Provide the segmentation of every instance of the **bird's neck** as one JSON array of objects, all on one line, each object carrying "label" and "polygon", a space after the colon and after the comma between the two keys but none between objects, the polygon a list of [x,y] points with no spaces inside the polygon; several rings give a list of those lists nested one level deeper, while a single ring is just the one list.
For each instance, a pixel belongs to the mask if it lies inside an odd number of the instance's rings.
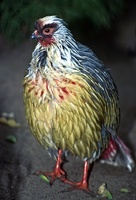
[{"label": "bird's neck", "polygon": [[35,76],[36,73],[42,73],[42,75],[48,78],[54,75],[56,73],[61,75],[59,76],[63,76],[64,74],[68,74],[77,73],[78,71],[78,58],[76,61],[75,57],[76,58],[78,53],[76,43],[75,43],[71,41],[69,42],[64,42],[66,43],[60,42],[56,43],[51,45],[47,47],[43,47],[38,43],[32,55],[32,60],[30,64],[29,70],[30,72],[28,73],[34,76]]}]

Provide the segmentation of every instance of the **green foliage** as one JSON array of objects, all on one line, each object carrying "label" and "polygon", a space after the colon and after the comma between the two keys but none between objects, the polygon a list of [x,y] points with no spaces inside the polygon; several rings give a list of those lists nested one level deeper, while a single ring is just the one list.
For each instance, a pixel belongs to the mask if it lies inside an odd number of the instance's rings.
[{"label": "green foliage", "polygon": [[87,19],[91,24],[97,27],[110,27],[111,21],[122,11],[124,0],[35,0],[31,1],[25,0],[1,0],[0,13],[1,20],[0,29],[3,33],[9,40],[16,41],[21,40],[29,36],[33,29],[33,25],[36,19],[49,15],[56,15],[59,17],[64,19],[67,23],[71,23],[78,22],[83,21]]}]

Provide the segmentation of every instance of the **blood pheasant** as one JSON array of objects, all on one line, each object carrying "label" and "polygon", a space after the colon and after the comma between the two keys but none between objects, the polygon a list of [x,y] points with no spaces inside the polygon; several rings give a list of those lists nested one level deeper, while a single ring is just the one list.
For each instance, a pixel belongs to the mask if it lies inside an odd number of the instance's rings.
[{"label": "blood pheasant", "polygon": [[[74,189],[81,189],[89,191],[88,182],[88,175],[89,165],[99,158],[104,162],[110,163],[116,165],[120,164],[126,167],[131,171],[134,167],[134,162],[130,154],[129,150],[116,134],[119,125],[120,117],[120,113],[118,95],[117,89],[110,74],[103,64],[89,48],[75,41],[70,31],[68,30],[63,21],[55,16],[47,16],[36,21],[34,28],[35,30],[31,38],[38,38],[38,43],[33,52],[31,61],[28,67],[26,75],[24,79],[24,98],[26,115],[31,131],[40,143],[48,150],[49,154],[56,158],[57,162],[53,172],[38,172],[38,174],[44,174],[51,177],[52,182],[57,178],[67,183],[74,185]],[[84,173],[81,182],[74,183],[66,178],[66,173],[62,168],[62,156],[66,155],[68,151],[75,156],[82,158],[84,162]]]}]

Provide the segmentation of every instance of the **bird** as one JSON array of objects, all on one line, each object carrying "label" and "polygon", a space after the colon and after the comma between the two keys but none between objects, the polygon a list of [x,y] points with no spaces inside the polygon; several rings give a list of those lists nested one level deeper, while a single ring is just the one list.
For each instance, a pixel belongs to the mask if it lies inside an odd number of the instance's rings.
[{"label": "bird", "polygon": [[[118,135],[118,130],[120,122],[120,108],[119,97],[117,87],[109,71],[104,64],[95,54],[90,48],[76,41],[64,20],[54,15],[44,17],[37,20],[34,25],[34,31],[31,36],[32,39],[37,39],[37,44],[32,54],[32,58],[27,68],[23,81],[23,95],[25,108],[26,118],[31,131],[34,136],[38,141],[48,152],[50,156],[56,160],[56,164],[52,172],[44,172],[40,171],[36,172],[37,175],[42,174],[49,177],[51,185],[56,179],[60,179],[63,182],[72,185],[70,190],[82,190],[87,192],[91,192],[89,185],[89,171],[92,171],[93,165],[97,160],[103,163],[107,163],[115,166],[120,165],[126,168],[131,172],[135,168],[135,163],[131,152]],[[84,164],[83,175],[80,181],[76,182],[69,180],[66,172],[63,168],[63,164],[65,163],[65,159],[69,154],[82,160]]]}]

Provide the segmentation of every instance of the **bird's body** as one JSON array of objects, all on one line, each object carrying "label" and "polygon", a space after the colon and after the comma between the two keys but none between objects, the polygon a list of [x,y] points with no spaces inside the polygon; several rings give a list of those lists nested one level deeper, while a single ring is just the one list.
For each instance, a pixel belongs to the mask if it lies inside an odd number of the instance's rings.
[{"label": "bird's body", "polygon": [[[54,16],[42,18],[35,23],[35,35],[39,40],[39,41],[32,55],[32,59],[26,75],[24,79],[24,99],[27,119],[32,132],[38,140],[48,151],[52,155],[56,158],[58,157],[58,152],[60,149],[63,153],[70,152],[74,155],[80,157],[86,162],[93,162],[100,157],[109,144],[111,140],[118,144],[111,151],[112,156],[115,157],[117,153],[117,147],[120,143],[116,134],[119,125],[120,113],[117,89],[110,74],[103,64],[93,53],[89,48],[75,41],[70,32],[64,25],[63,21]],[[124,162],[127,167],[132,170],[134,164],[132,158],[129,163],[127,157]],[[110,152],[107,158],[111,157]],[[122,147],[118,147],[122,150]],[[129,157],[131,157],[128,152]]]}]

